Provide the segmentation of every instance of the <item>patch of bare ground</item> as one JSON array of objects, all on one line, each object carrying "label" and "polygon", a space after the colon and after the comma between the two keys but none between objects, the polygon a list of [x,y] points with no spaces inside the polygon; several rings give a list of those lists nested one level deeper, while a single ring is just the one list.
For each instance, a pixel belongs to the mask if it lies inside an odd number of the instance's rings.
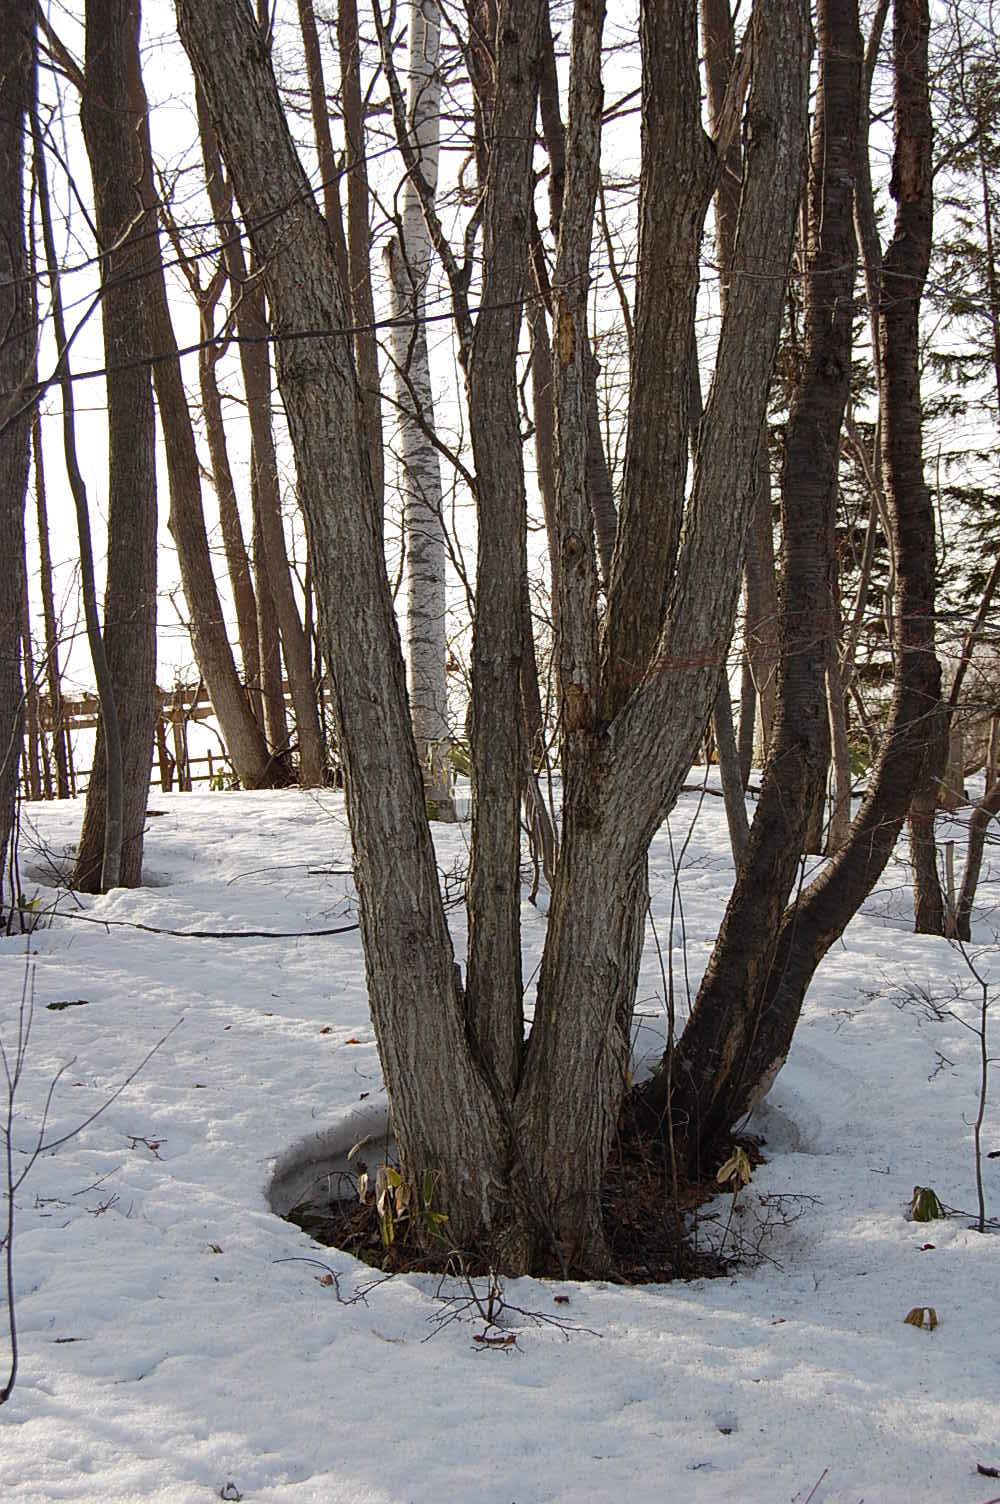
[{"label": "patch of bare ground", "polygon": [[[698,1207],[721,1193],[714,1174],[692,1181],[684,1175],[679,1154],[672,1159],[667,1144],[629,1120],[622,1123],[608,1167],[603,1190],[603,1215],[613,1265],[601,1278],[628,1285],[717,1276],[732,1268],[733,1260],[696,1246],[691,1230]],[[496,1263],[489,1249],[458,1250],[448,1242],[446,1221],[440,1225],[440,1251],[419,1246],[410,1214],[393,1215],[390,1196],[379,1209],[376,1189],[377,1167],[358,1162],[353,1195],[331,1202],[307,1201],[292,1209],[287,1217],[318,1243],[341,1249],[382,1272],[427,1272],[475,1275],[492,1273]],[[555,1253],[531,1271],[536,1276],[558,1278],[562,1272]],[[359,1180],[367,1173],[364,1200],[359,1195]],[[386,1223],[387,1206],[392,1226]]]}]

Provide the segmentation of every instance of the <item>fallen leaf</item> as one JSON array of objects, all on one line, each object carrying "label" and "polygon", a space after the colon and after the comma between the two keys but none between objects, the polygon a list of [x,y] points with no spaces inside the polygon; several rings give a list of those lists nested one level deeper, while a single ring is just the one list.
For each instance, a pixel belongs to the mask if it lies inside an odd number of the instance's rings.
[{"label": "fallen leaf", "polygon": [[916,1327],[933,1331],[939,1323],[935,1307],[913,1307],[904,1318],[904,1324],[909,1324]]},{"label": "fallen leaf", "polygon": [[517,1339],[516,1334],[492,1336],[483,1333],[473,1335],[473,1340],[480,1345],[498,1348],[508,1348],[516,1345]]},{"label": "fallen leaf", "polygon": [[331,1287],[334,1283],[334,1277],[328,1272],[320,1276],[315,1277],[322,1286]]},{"label": "fallen leaf", "polygon": [[333,1032],[331,1026],[323,1026],[319,1031],[321,1035],[327,1035]]},{"label": "fallen leaf", "polygon": [[215,1243],[209,1243],[208,1247],[210,1251],[216,1254],[222,1254],[223,1250],[221,1246]]},{"label": "fallen leaf", "polygon": [[554,1298],[554,1302],[558,1304],[569,1304],[569,1297],[565,1295],[556,1295]]}]

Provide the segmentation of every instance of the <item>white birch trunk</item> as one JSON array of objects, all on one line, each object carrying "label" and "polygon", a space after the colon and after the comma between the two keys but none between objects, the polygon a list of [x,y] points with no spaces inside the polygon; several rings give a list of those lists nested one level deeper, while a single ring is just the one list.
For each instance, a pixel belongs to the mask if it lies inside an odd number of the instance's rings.
[{"label": "white birch trunk", "polygon": [[[432,818],[455,819],[446,749],[449,738],[446,669],[446,547],[442,509],[443,500],[439,456],[432,440],[434,411],[424,313],[431,258],[431,245],[417,188],[411,177],[404,186],[401,236],[390,241],[385,254],[391,289],[393,325],[391,343],[400,420],[400,485],[403,501],[406,593],[405,645],[412,720]],[[433,193],[438,182],[440,83],[439,69],[440,11],[437,0],[412,0],[409,36],[409,128],[423,178]]]}]

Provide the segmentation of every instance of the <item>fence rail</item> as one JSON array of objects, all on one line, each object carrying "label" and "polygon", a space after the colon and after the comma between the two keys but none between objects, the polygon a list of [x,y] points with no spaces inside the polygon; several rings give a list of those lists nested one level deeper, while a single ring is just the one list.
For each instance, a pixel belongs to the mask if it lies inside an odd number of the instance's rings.
[{"label": "fence rail", "polygon": [[[200,684],[156,690],[158,710],[151,761],[152,776],[163,791],[191,791],[195,784],[208,784],[233,776],[232,765],[217,726],[211,727],[220,742],[218,750],[209,749],[204,755],[191,755],[188,742],[189,725],[214,721],[214,711],[204,686]],[[56,794],[53,773],[53,740],[58,736],[63,739],[68,785],[67,792],[74,796],[86,792],[92,768],[78,769],[73,760],[73,737],[81,732],[96,731],[99,719],[99,702],[95,693],[62,698],[54,718],[48,695],[38,694],[35,723],[36,749],[31,746],[31,727],[27,728],[21,777],[25,798],[51,798]]]}]

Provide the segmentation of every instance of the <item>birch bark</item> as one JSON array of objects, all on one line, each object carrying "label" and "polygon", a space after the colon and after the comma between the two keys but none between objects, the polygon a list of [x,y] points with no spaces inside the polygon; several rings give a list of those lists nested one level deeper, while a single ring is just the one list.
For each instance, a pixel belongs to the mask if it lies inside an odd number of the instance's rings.
[{"label": "birch bark", "polygon": [[447,750],[449,736],[447,686],[446,546],[440,461],[433,439],[434,406],[425,315],[432,249],[419,190],[412,177],[419,172],[433,202],[437,186],[440,125],[440,10],[436,0],[412,0],[409,25],[408,123],[415,160],[404,185],[398,235],[387,244],[385,259],[390,281],[392,318],[391,349],[400,422],[400,483],[402,491],[406,589],[405,640],[411,711],[418,754],[423,766],[429,806],[435,819],[453,820],[454,810]]}]

